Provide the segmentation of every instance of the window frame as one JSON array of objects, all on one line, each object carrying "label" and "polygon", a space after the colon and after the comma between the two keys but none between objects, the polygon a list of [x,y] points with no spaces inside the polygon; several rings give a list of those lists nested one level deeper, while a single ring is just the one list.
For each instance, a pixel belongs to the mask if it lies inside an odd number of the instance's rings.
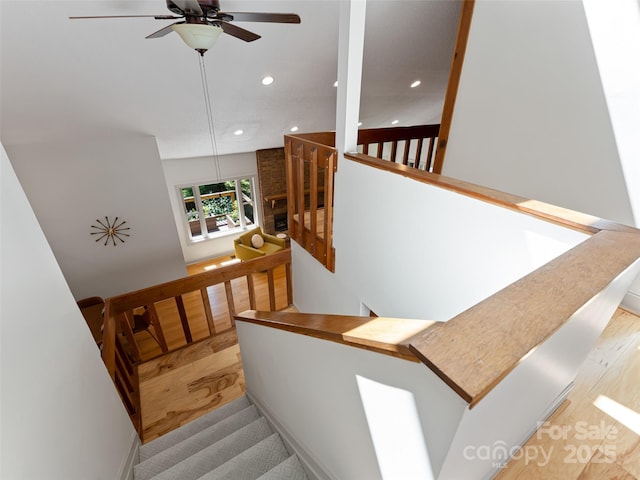
[{"label": "window frame", "polygon": [[[261,225],[260,213],[258,209],[259,202],[256,201],[258,193],[257,188],[258,186],[257,175],[243,175],[217,180],[192,182],[178,185],[176,185],[176,190],[178,197],[182,227],[185,234],[186,241],[190,244],[194,244],[208,241],[218,239],[222,237],[247,230]],[[206,225],[206,218],[199,186],[225,183],[226,182],[234,182],[235,188],[235,199],[237,202],[240,225],[222,230],[217,230],[213,232],[209,232]],[[183,193],[183,189],[191,189],[193,194],[193,200],[200,224],[200,235],[196,236],[192,236],[188,213],[186,209],[186,202]],[[251,205],[253,209],[253,223],[247,225],[244,213],[245,205]],[[248,179],[251,191],[251,198],[247,197],[243,195],[241,181]]]}]

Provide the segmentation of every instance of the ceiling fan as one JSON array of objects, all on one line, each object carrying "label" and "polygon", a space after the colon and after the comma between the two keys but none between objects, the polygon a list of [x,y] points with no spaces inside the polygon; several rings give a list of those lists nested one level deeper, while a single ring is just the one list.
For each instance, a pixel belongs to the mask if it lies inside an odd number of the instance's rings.
[{"label": "ceiling fan", "polygon": [[243,12],[220,12],[220,0],[166,0],[167,8],[175,15],[127,15],[105,16],[80,16],[68,17],[72,19],[121,18],[143,17],[154,18],[158,20],[183,20],[167,26],[147,36],[146,38],[156,38],[164,36],[173,31],[177,32],[188,45],[196,50],[202,55],[214,44],[219,35],[223,32],[246,42],[251,42],[261,38],[261,36],[231,23],[232,21],[247,22],[291,23],[298,24],[302,21],[297,14],[289,13]]}]

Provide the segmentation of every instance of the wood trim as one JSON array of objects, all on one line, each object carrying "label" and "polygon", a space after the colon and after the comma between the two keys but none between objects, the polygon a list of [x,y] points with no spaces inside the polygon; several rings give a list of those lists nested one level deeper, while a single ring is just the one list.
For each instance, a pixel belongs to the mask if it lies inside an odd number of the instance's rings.
[{"label": "wood trim", "polygon": [[128,310],[121,313],[116,314],[116,318],[119,323],[119,327],[124,334],[131,348],[132,362],[139,362],[141,359],[141,354],[132,329],[132,325],[134,325],[134,322],[132,310]]},{"label": "wood trim", "polygon": [[[150,323],[153,327],[157,337],[158,342],[163,353],[168,351],[168,346],[164,334],[155,305],[153,303],[148,306],[148,311],[150,318]],[[187,319],[184,310],[184,305],[182,305],[181,322],[182,320],[182,314],[184,313],[184,321],[183,326],[186,322],[186,328],[189,332],[190,337],[190,332]],[[182,303],[182,298],[183,297],[179,296],[180,300]]]},{"label": "wood trim", "polygon": [[346,153],[345,158],[376,168],[404,176],[420,182],[432,185],[483,201],[516,211],[527,214],[576,230],[589,234],[594,234],[602,230],[609,230],[633,232],[640,233],[639,229],[561,207],[507,193],[453,178],[397,164],[366,155]]},{"label": "wood trim", "polygon": [[324,200],[325,206],[330,205],[332,208],[325,208],[324,221],[324,249],[324,253],[326,261],[326,266],[329,271],[335,272],[335,250],[333,246],[333,219],[334,181],[335,179],[334,174],[337,170],[337,151],[334,151],[328,160],[327,168],[325,168],[325,183]]},{"label": "wood trim", "polygon": [[275,280],[274,276],[273,269],[267,271],[269,297],[270,309],[275,311],[276,309],[275,285]]},{"label": "wood trim", "polygon": [[207,287],[202,287],[200,290],[201,294],[202,304],[203,304],[207,322],[209,333],[210,335],[214,335],[216,333],[215,324],[213,313],[211,308],[210,299],[208,294]]},{"label": "wood trim", "polygon": [[232,317],[232,326],[235,326],[233,322],[233,317],[235,314],[235,304],[233,296],[233,292],[231,283],[230,279],[224,282],[226,298],[230,317]]},{"label": "wood trim", "polygon": [[388,142],[396,142],[414,139],[430,138],[439,136],[440,128],[440,124],[430,124],[428,125],[423,125],[400,127],[396,127],[369,129],[358,130],[358,134],[357,145],[378,144]]},{"label": "wood trim", "polygon": [[114,315],[144,305],[148,305],[189,292],[197,291],[208,286],[219,284],[238,278],[245,277],[253,272],[271,269],[283,264],[291,263],[291,252],[289,248],[278,252],[258,258],[186,277],[114,297],[109,298],[104,302],[110,304],[110,313]]},{"label": "wood trim", "polygon": [[102,347],[102,358],[108,373],[113,380],[115,380],[116,362],[115,364],[116,350],[116,319],[111,313],[110,302],[105,302],[104,313],[104,323]]},{"label": "wood trim", "polygon": [[248,291],[249,303],[251,309],[255,309],[256,307],[256,299],[255,286],[254,279],[252,274],[251,274],[246,277],[247,279],[247,287]]},{"label": "wood trim", "polygon": [[193,340],[190,327],[189,325],[187,316],[182,295],[175,296],[175,300],[181,323],[185,337],[187,343],[191,343]]},{"label": "wood trim", "polygon": [[[287,297],[287,301],[288,305],[293,305],[293,293],[292,276],[292,272],[291,263],[287,263],[285,266],[286,272],[286,279]],[[250,308],[255,309],[255,305]]]},{"label": "wood trim", "polygon": [[460,81],[472,18],[475,0],[463,0],[459,21],[456,42],[452,60],[441,120],[438,145],[432,171],[435,173],[442,173],[443,166],[456,99]]},{"label": "wood trim", "polygon": [[[466,401],[473,406],[514,369],[527,354],[561,328],[572,316],[640,257],[640,234],[603,230],[572,249],[447,322],[437,323],[408,341],[409,348],[414,353]],[[505,335],[516,330],[518,334]],[[567,281],[578,278],[579,282]]]},{"label": "wood trim", "polygon": [[295,333],[323,339],[396,357],[413,362],[419,362],[418,358],[411,352],[406,344],[406,340],[435,322],[424,320],[397,319],[378,317],[374,318],[368,317],[278,312],[270,312],[249,310],[236,315],[235,319]]}]

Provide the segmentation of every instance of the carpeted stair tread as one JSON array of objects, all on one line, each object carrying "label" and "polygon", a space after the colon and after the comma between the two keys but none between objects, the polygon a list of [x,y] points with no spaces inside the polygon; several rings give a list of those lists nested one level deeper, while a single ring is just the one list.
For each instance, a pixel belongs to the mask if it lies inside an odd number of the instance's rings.
[{"label": "carpeted stair tread", "polygon": [[149,480],[156,475],[226,437],[241,428],[258,419],[260,415],[254,405],[250,406],[198,432],[168,449],[164,450],[134,466],[135,480]]},{"label": "carpeted stair tread", "polygon": [[261,417],[224,438],[167,469],[152,478],[156,480],[195,480],[220,466],[261,441],[273,434],[266,420]]},{"label": "carpeted stair tread", "polygon": [[259,477],[287,459],[290,455],[278,434],[274,433],[272,435],[244,451],[232,459],[208,473],[199,478],[198,480],[255,480]]},{"label": "carpeted stair tread", "polygon": [[257,480],[308,480],[308,478],[301,463],[296,455],[292,455],[287,459],[259,477]]},{"label": "carpeted stair tread", "polygon": [[180,442],[200,431],[222,420],[228,416],[238,412],[250,406],[247,396],[243,396],[194,420],[140,447],[139,454],[140,463]]}]

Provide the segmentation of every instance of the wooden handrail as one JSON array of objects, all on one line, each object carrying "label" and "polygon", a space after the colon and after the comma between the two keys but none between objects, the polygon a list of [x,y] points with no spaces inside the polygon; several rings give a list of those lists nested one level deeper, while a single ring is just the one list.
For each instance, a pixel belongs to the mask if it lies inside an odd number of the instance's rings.
[{"label": "wooden handrail", "polygon": [[256,297],[252,274],[267,271],[269,304],[269,308],[276,310],[276,284],[273,270],[284,265],[287,305],[280,305],[280,309],[293,303],[291,272],[291,249],[285,250],[240,263],[222,267],[136,291],[105,299],[102,357],[107,370],[117,389],[137,431],[141,431],[140,403],[137,367],[143,360],[132,328],[134,310],[144,307],[153,324],[157,325],[157,332],[160,343],[165,345],[163,351],[167,350],[155,306],[157,302],[171,299],[175,301],[185,338],[185,345],[193,342],[188,315],[184,305],[182,295],[192,292],[199,292],[210,335],[217,334],[206,288],[220,284],[224,285],[231,324],[233,325],[236,308],[230,281],[245,277],[248,287],[250,308],[256,309]]},{"label": "wooden handrail", "polygon": [[104,302],[110,304],[111,313],[115,315],[140,307],[172,298],[191,292],[238,278],[245,277],[253,273],[269,270],[281,265],[291,264],[290,250],[285,250],[247,261],[214,269],[210,271],[189,276],[161,284],[109,298]]},{"label": "wooden handrail", "polygon": [[422,331],[434,322],[420,320],[319,314],[313,314],[282,312],[270,312],[249,310],[236,315],[236,320],[263,325],[282,330],[323,339],[396,357],[415,362],[420,361],[405,343],[410,338]]},{"label": "wooden handrail", "polygon": [[589,234],[594,234],[602,230],[609,230],[633,232],[639,232],[635,228],[590,215],[538,201],[477,185],[450,177],[418,170],[400,164],[396,164],[363,154],[353,153],[346,153],[345,158],[382,170],[407,177],[420,182],[432,185],[516,211],[528,214],[573,229]]},{"label": "wooden handrail", "polygon": [[640,258],[640,232],[633,233],[603,230],[550,262],[450,320],[433,326],[408,341],[409,348],[467,402],[473,406],[517,366],[521,359],[547,339],[569,320],[574,314]]},{"label": "wooden handrail", "polygon": [[[410,163],[414,168],[432,172],[434,155],[440,128],[440,124],[413,126],[358,130],[357,144],[362,147],[363,153],[369,154],[369,145],[376,145],[376,157],[382,159],[385,144],[391,143],[388,161],[410,165],[409,159],[414,160]],[[399,142],[404,142],[404,146],[401,161],[397,158]],[[425,139],[429,141],[424,158],[424,162],[420,161],[423,155]],[[409,157],[415,145],[412,141],[416,141],[413,156]]]}]

